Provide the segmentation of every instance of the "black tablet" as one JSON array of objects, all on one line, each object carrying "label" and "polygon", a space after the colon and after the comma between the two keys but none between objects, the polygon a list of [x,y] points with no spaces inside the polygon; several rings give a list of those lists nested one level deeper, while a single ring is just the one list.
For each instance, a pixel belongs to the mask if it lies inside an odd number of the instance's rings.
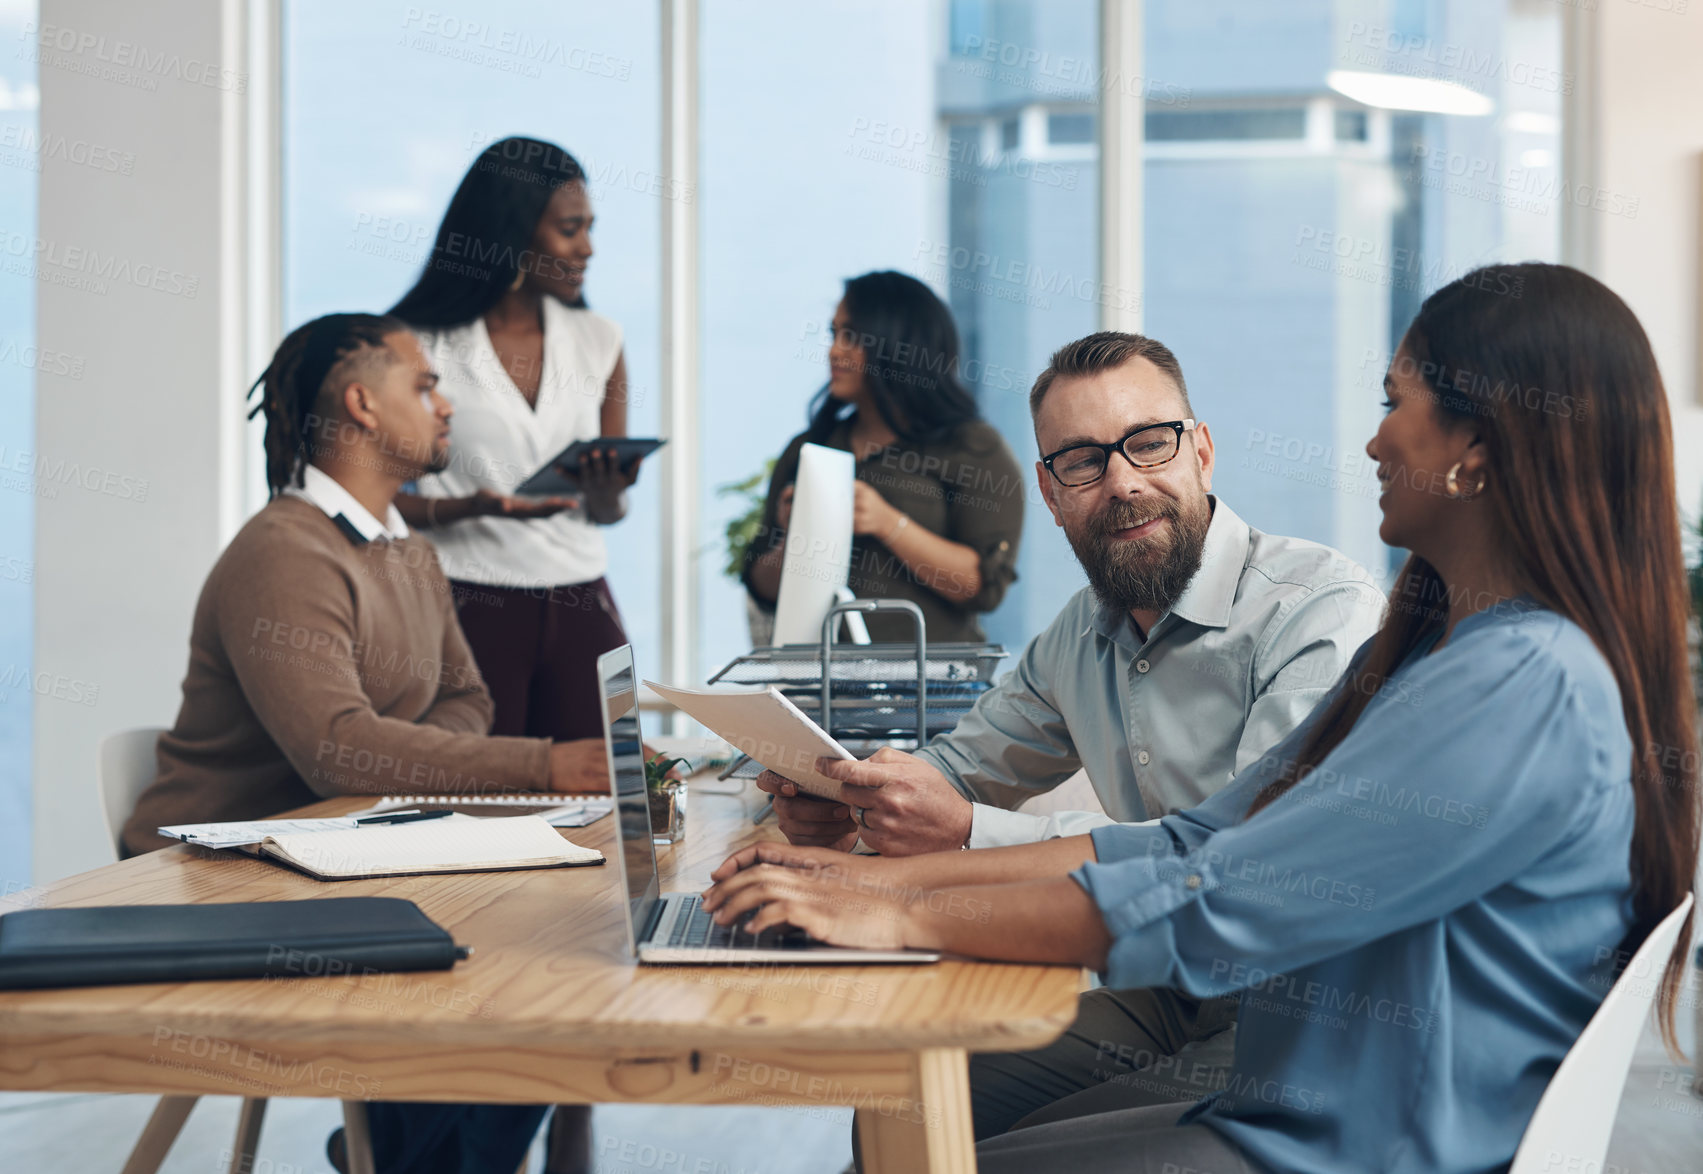
[{"label": "black tablet", "polygon": [[618,437],[601,437],[595,439],[575,441],[518,487],[515,493],[539,496],[552,496],[576,493],[579,489],[578,476],[579,462],[586,453],[593,450],[611,450],[616,453],[618,462],[623,468],[651,454],[664,445],[666,440],[654,438]]}]

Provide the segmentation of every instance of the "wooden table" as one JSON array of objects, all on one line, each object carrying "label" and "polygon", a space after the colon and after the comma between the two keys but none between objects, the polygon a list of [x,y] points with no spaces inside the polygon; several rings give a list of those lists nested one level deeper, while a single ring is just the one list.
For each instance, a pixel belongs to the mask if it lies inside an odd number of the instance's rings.
[{"label": "wooden table", "polygon": [[[974,1168],[966,1052],[1031,1049],[1052,1042],[1073,1019],[1082,976],[1076,968],[946,961],[922,966],[637,967],[627,952],[614,867],[322,883],[258,860],[177,846],[80,875],[11,901],[9,907],[243,901],[379,895],[411,899],[476,953],[449,972],[326,976],[315,959],[301,960],[302,978],[142,985],[0,993],[0,1088],[12,1090],[329,1097],[348,1100],[853,1106],[866,1169],[968,1172]],[[659,851],[664,891],[703,888],[710,870],[737,846],[778,835],[771,823],[753,828],[757,795],[712,795],[693,791],[685,843]],[[614,858],[614,819],[607,818],[567,835]],[[371,802],[347,798],[317,805],[301,814],[340,814]]]}]

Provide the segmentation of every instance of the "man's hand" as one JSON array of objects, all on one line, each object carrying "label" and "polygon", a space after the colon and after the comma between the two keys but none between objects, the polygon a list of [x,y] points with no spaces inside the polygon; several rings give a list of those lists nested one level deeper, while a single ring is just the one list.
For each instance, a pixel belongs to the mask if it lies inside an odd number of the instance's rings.
[{"label": "man's hand", "polygon": [[915,756],[884,747],[862,763],[822,758],[816,764],[817,771],[843,783],[842,802],[836,803],[804,795],[792,782],[767,770],[758,780],[759,788],[774,795],[780,829],[792,843],[850,851],[860,834],[865,844],[889,857],[937,851],[954,851],[966,845],[971,831],[972,807],[937,769]]},{"label": "man's hand", "polygon": [[861,830],[853,819],[851,810],[845,804],[822,799],[803,793],[789,780],[771,771],[764,771],[755,782],[759,789],[772,795],[779,828],[792,844],[848,852],[856,845]]},{"label": "man's hand", "polygon": [[584,738],[555,742],[550,746],[549,759],[550,773],[549,790],[559,792],[584,793],[609,793],[608,761],[602,738]]},{"label": "man's hand", "polygon": [[863,813],[859,822],[864,843],[885,856],[904,856],[939,851],[955,851],[967,845],[971,831],[973,808],[934,766],[912,755],[885,746],[861,762],[820,758],[815,766],[819,772],[842,783],[842,802]]}]

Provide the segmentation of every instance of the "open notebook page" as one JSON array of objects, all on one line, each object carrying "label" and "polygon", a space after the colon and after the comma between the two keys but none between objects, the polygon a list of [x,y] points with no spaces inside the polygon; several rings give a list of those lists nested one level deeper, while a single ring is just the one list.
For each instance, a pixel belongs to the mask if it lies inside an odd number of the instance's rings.
[{"label": "open notebook page", "polygon": [[370,825],[357,828],[271,836],[261,843],[261,853],[293,865],[314,876],[330,879],[399,875],[488,871],[602,863],[603,853],[574,844],[539,817],[530,815],[483,819],[457,814],[438,819],[394,825]]}]

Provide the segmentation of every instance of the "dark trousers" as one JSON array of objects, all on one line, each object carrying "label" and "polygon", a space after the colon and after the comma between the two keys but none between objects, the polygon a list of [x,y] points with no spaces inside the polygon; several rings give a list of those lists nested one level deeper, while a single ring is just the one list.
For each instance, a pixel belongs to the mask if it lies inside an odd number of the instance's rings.
[{"label": "dark trousers", "polygon": [[[602,721],[596,669],[596,657],[627,642],[617,608],[605,578],[584,583],[535,589],[497,587],[451,580],[458,619],[494,703],[493,735],[543,737],[558,741],[602,736]],[[512,1174],[547,1108],[542,1106],[373,1105],[396,1124],[395,1164],[388,1164],[374,1125],[375,1158],[380,1174],[478,1174],[488,1169],[497,1174]],[[552,1174],[575,1174],[590,1170],[590,1106],[557,1106],[545,1168]],[[402,1141],[416,1134],[461,1165],[413,1164],[432,1161],[422,1144]]]},{"label": "dark trousers", "polygon": [[534,589],[502,588],[451,580],[458,618],[495,706],[494,735],[544,737],[559,741],[602,736],[596,664],[598,656],[627,642],[616,605],[604,578],[585,583]]},{"label": "dark trousers", "polygon": [[477,1105],[372,1102],[367,1109],[377,1174],[515,1174],[548,1108],[534,1105]]}]

